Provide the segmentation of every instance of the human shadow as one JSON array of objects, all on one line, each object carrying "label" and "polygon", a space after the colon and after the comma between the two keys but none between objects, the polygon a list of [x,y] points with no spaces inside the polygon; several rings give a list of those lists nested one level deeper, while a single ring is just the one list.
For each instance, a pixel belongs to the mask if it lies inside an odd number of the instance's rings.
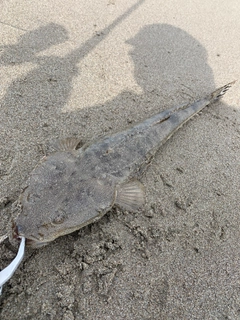
[{"label": "human shadow", "polygon": [[[124,92],[104,104],[94,106],[63,115],[61,111],[68,102],[74,78],[81,76],[79,71],[78,64],[110,31],[114,26],[108,28],[99,35],[95,35],[81,46],[62,57],[55,55],[40,55],[44,50],[67,41],[69,37],[66,29],[59,25],[52,23],[29,32],[21,36],[17,44],[7,46],[3,48],[3,52],[0,58],[0,65],[14,65],[28,63],[32,63],[33,66],[30,71],[12,82],[1,102],[2,125],[7,124],[7,131],[12,133],[11,136],[23,138],[31,132],[41,140],[46,137],[46,131],[50,135],[57,131],[59,136],[64,131],[71,133],[67,128],[73,128],[71,120],[79,130],[83,129],[82,124],[87,125],[82,119],[87,118],[87,124],[91,122],[91,118],[97,118],[102,125],[102,129],[97,134],[107,131],[117,124],[121,127],[123,123],[122,114],[131,122],[139,119],[139,109],[154,110],[159,110],[161,104],[166,104],[166,100],[171,104],[189,100],[189,96],[194,97],[197,93],[197,86],[214,88],[214,81],[211,69],[207,63],[207,55],[206,51],[197,40],[181,29],[165,24],[160,25],[156,24],[143,27],[135,37],[126,42],[134,47],[130,53],[134,64],[134,74],[136,81],[142,90],[142,94],[138,95],[130,91]],[[49,120],[54,117],[55,121],[47,130]],[[28,128],[28,132],[23,128]]]},{"label": "human shadow", "polygon": [[[82,46],[63,57],[55,55],[38,55],[43,51],[53,46],[57,46],[68,40],[69,36],[65,28],[56,24],[50,24],[25,34],[24,34],[15,45],[6,46],[0,58],[0,64],[5,65],[24,64],[28,62],[33,63],[34,67],[29,71],[12,82],[2,100],[0,113],[1,119],[1,131],[2,141],[6,140],[7,144],[1,144],[0,155],[7,148],[16,150],[16,144],[21,154],[17,160],[19,165],[15,171],[10,172],[6,179],[2,179],[1,193],[7,194],[14,188],[19,192],[19,186],[37,162],[41,155],[37,149],[32,150],[35,143],[44,143],[48,140],[64,135],[79,135],[86,139],[90,139],[101,134],[114,132],[120,130],[133,123],[171,106],[192,100],[199,96],[199,92],[208,93],[215,88],[213,73],[207,61],[207,53],[204,47],[193,37],[183,30],[168,24],[156,24],[145,26],[131,39],[126,42],[132,47],[130,53],[134,66],[134,78],[142,91],[140,95],[132,91],[125,91],[103,104],[96,105],[66,113],[61,112],[63,108],[68,102],[74,78],[81,76],[78,65],[82,58],[96,46],[103,35],[96,35]],[[158,313],[158,317],[162,308],[166,305],[168,285],[161,296],[155,287],[160,307],[149,311],[153,314]],[[38,285],[31,279],[34,288]],[[7,312],[13,313],[10,308],[6,308]],[[142,307],[139,301],[139,314]],[[57,250],[64,250],[65,246],[61,247]],[[67,247],[71,243],[65,241]],[[29,155],[27,160],[25,154]],[[138,318],[142,318],[140,313]]]},{"label": "human shadow", "polygon": [[[3,187],[1,191],[3,197],[9,193],[18,193],[20,186],[42,155],[41,149],[32,147],[38,145],[46,145],[48,141],[63,136],[81,135],[85,140],[90,140],[97,136],[123,129],[128,125],[149,116],[175,104],[186,102],[198,95],[198,86],[202,91],[207,92],[214,87],[213,74],[207,62],[207,52],[200,43],[185,31],[167,24],[156,24],[145,26],[131,39],[126,42],[132,47],[130,53],[134,66],[134,77],[142,91],[140,95],[132,91],[125,91],[105,103],[65,113],[61,112],[67,104],[75,77],[82,77],[79,69],[80,61],[105,38],[115,26],[131,13],[143,1],[140,1],[98,34],[94,34],[90,39],[64,56],[44,54],[44,51],[52,47],[56,48],[69,39],[68,31],[58,24],[52,23],[21,35],[16,44],[8,45],[2,48],[2,53],[0,57],[0,66],[30,65],[30,71],[24,72],[11,83],[1,101],[1,135],[0,158],[1,162],[0,171],[0,177]],[[25,158],[28,153],[29,160]]]},{"label": "human shadow", "polygon": [[[199,42],[185,31],[167,24],[156,24],[145,26],[131,39],[126,42],[133,47],[130,53],[134,66],[134,76],[143,93],[138,94],[132,91],[125,91],[105,103],[65,113],[61,111],[67,103],[70,95],[74,78],[81,76],[78,66],[82,59],[102,41],[118,23],[124,19],[124,15],[115,21],[98,35],[96,34],[82,45],[64,56],[40,54],[52,46],[56,47],[70,38],[67,31],[63,26],[52,23],[29,32],[21,36],[16,44],[5,46],[0,57],[0,65],[9,65],[13,66],[28,63],[33,64],[30,70],[12,82],[9,87],[1,102],[1,139],[7,141],[7,145],[2,142],[0,154],[6,154],[6,148],[12,155],[12,160],[6,163],[5,168],[0,168],[3,173],[0,177],[5,195],[15,189],[17,194],[21,184],[26,178],[41,156],[41,151],[32,145],[43,144],[62,136],[78,135],[87,140],[92,139],[97,136],[123,129],[128,125],[140,120],[175,104],[186,102],[198,96],[198,89],[207,94],[214,86],[213,72],[207,62],[207,52]],[[14,155],[16,148],[20,154],[14,163]],[[29,155],[29,161],[24,155]]]}]

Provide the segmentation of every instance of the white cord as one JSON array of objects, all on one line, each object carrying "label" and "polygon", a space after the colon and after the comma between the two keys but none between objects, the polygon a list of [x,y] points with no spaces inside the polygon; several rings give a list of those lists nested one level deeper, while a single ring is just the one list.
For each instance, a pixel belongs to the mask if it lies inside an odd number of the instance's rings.
[{"label": "white cord", "polygon": [[0,296],[2,291],[2,286],[10,279],[18,267],[22,260],[24,256],[25,244],[25,238],[23,237],[22,236],[21,241],[17,255],[13,261],[4,269],[0,272]]}]

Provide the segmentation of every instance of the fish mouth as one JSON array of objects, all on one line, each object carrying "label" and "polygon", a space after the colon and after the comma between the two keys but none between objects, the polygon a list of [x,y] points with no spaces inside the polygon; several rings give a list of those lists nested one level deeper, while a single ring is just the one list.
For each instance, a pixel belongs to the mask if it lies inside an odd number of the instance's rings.
[{"label": "fish mouth", "polygon": [[30,238],[26,238],[26,246],[29,247],[34,248],[32,249],[37,249],[47,245],[50,242],[46,241],[41,241],[43,242],[37,241],[35,240]]},{"label": "fish mouth", "polygon": [[27,247],[35,248],[39,248],[45,246],[50,242],[48,241],[42,241],[32,236],[30,237],[28,237],[21,233],[21,227],[20,227],[14,222],[12,226],[13,234],[13,238],[20,242],[22,237],[25,237],[26,239],[25,243]]},{"label": "fish mouth", "polygon": [[[41,241],[31,238],[24,238],[26,239],[25,242],[26,247],[29,247],[33,249],[37,249],[45,246],[50,242],[48,241]],[[21,235],[19,235],[17,239],[20,243],[21,237]]]}]

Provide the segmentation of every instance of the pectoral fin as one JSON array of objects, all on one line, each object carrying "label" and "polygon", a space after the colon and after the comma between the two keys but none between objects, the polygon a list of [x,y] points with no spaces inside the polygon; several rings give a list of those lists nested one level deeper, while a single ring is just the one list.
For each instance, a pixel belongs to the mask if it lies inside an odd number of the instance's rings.
[{"label": "pectoral fin", "polygon": [[116,192],[115,204],[124,209],[131,211],[135,211],[141,206],[145,203],[145,189],[142,183],[136,180],[125,183],[117,187]]}]

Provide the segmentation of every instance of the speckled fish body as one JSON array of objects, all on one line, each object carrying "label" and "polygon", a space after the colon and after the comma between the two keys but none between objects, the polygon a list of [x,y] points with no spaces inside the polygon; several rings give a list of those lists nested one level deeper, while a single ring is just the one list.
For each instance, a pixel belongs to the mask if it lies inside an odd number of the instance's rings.
[{"label": "speckled fish body", "polygon": [[138,180],[147,164],[148,164],[158,148],[178,129],[187,121],[206,106],[221,97],[233,83],[231,83],[217,90],[208,96],[188,106],[183,106],[164,111],[124,131],[104,138],[90,145],[75,150],[77,142],[67,138],[62,144],[62,151],[58,151],[44,158],[31,174],[26,188],[20,196],[19,200],[22,209],[16,220],[15,229],[16,234],[27,238],[27,244],[33,247],[39,247],[48,243],[58,237],[72,232],[99,219],[115,205],[130,210],[135,210],[144,203],[144,187]]}]

